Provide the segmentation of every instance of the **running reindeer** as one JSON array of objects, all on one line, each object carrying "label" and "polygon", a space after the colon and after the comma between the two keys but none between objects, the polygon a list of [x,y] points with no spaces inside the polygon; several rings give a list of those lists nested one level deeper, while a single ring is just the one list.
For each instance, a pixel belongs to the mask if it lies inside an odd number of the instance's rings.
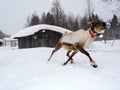
[{"label": "running reindeer", "polygon": [[[106,23],[100,20],[97,21],[91,20],[90,25],[91,25],[89,29],[85,31],[86,30],[79,30],[74,32],[70,32],[70,33],[65,32],[60,39],[55,48],[52,52],[51,56],[49,57],[48,61],[50,60],[53,54],[61,48],[64,47],[66,50],[67,48],[67,53],[66,55],[68,56],[68,60],[62,65],[66,65],[70,60],[72,64],[73,62],[73,57],[76,53],[80,51],[82,53],[89,57],[90,61],[90,64],[95,68],[97,68],[97,64],[93,60],[90,55],[85,49],[86,48],[92,43],[96,36],[99,36],[103,30],[107,29],[107,27]],[[71,52],[71,56],[70,54]]]}]

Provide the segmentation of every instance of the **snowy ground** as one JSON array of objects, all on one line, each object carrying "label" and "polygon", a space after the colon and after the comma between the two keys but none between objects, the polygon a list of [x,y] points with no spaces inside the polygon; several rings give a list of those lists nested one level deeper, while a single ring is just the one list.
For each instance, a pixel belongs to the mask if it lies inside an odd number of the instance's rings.
[{"label": "snowy ground", "polygon": [[89,59],[84,55],[80,53],[77,54],[74,58],[74,64],[70,64],[70,63],[65,66],[62,66],[63,62],[65,62],[67,58],[65,54],[66,54],[66,50],[62,49],[55,54],[49,62],[47,60],[50,54],[53,49],[51,48],[44,48],[24,49],[20,49],[0,47],[0,90],[120,90],[120,41],[115,41],[115,43],[113,47],[111,47],[112,42],[107,42],[108,44],[106,45],[102,42],[94,42],[88,50],[93,59],[95,60],[98,66],[96,69],[90,66]]}]

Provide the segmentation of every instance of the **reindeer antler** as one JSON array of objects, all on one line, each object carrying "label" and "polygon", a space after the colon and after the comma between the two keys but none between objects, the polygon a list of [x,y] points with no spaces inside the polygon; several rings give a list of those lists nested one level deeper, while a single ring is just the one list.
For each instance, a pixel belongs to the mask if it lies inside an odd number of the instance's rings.
[{"label": "reindeer antler", "polygon": [[92,25],[95,21],[94,17],[89,17],[88,25]]}]

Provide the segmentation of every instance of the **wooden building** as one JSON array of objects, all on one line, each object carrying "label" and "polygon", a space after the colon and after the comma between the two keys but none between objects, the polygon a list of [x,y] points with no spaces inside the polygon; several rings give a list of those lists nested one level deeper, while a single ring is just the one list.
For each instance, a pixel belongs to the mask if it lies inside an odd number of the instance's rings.
[{"label": "wooden building", "polygon": [[26,28],[20,31],[14,35],[13,34],[12,38],[17,39],[18,39],[18,46],[21,50],[21,48],[26,48],[41,47],[55,47],[56,44],[64,32],[70,32],[69,30],[59,27],[51,25],[41,24],[42,25],[37,25]]}]

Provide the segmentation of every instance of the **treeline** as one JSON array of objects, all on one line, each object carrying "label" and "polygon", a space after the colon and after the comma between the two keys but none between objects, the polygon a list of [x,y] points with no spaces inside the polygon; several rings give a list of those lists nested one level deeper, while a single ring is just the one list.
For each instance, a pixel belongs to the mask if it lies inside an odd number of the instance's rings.
[{"label": "treeline", "polygon": [[[59,1],[57,0],[53,0],[52,6],[49,12],[45,13],[44,11],[40,17],[35,11],[31,16],[28,16],[26,21],[25,26],[27,27],[39,24],[48,24],[58,26],[69,29],[73,31],[75,31],[81,28],[86,29],[89,27],[87,23],[89,18],[87,14],[85,15],[84,16],[84,17],[75,16],[74,14],[70,13],[69,15],[65,14],[65,13],[61,6]],[[92,16],[98,19],[98,16],[93,14],[92,15]]]},{"label": "treeline", "polygon": [[104,36],[106,36],[106,39],[113,39],[114,38],[119,39],[120,37],[120,23],[118,17],[114,14],[112,19],[107,22],[110,24],[110,25],[109,29],[105,31],[104,35],[105,34]]},{"label": "treeline", "polygon": [[[28,16],[27,18],[27,22],[26,20],[25,26],[27,27],[39,24],[48,24],[58,26],[69,29],[72,31],[75,31],[79,29],[85,29],[85,30],[89,28],[88,22],[90,17],[92,17],[96,20],[99,20],[100,19],[96,13],[96,15],[93,13],[89,14],[89,12],[90,8],[87,8],[89,9],[85,11],[89,11],[84,15],[84,17],[75,16],[75,15],[71,13],[71,14],[68,15],[66,14],[65,13],[61,6],[59,1],[57,0],[53,0],[52,6],[49,12],[45,13],[44,11],[40,17],[35,11],[31,16]],[[105,32],[105,36],[113,38],[111,37],[115,37],[120,38],[120,23],[118,17],[115,15],[112,16],[114,17],[110,20],[108,20],[108,22],[110,25],[110,26],[109,30],[106,30]],[[89,6],[89,3],[88,4]]]}]

